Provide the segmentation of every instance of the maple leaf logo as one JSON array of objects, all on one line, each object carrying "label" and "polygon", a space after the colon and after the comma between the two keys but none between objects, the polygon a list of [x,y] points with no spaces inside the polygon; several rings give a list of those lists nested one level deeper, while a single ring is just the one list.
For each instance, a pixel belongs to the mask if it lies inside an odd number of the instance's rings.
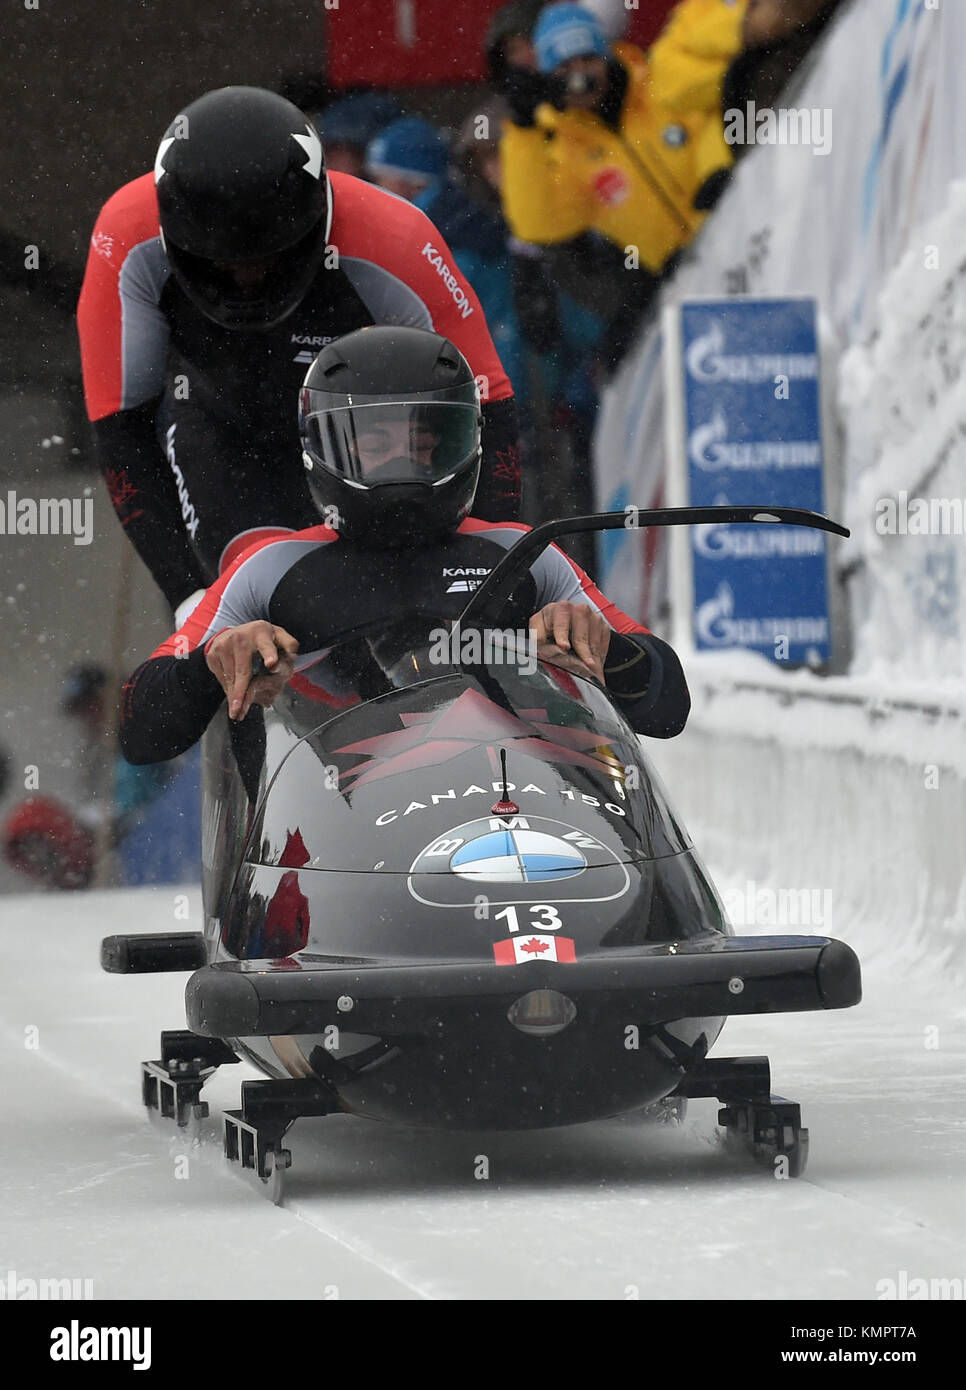
[{"label": "maple leaf logo", "polygon": [[496,450],[496,459],[493,470],[494,477],[506,479],[519,482],[521,474],[521,463],[519,450],[512,446],[506,449]]},{"label": "maple leaf logo", "polygon": [[477,747],[498,746],[546,760],[610,773],[612,762],[594,752],[602,743],[601,735],[588,730],[548,724],[546,710],[521,710],[520,717],[504,709],[475,690],[466,690],[455,700],[433,713],[408,713],[400,716],[405,728],[365,739],[332,750],[334,754],[358,754],[366,761],[340,775],[340,788],[352,790],[387,777],[407,773],[447,762]]},{"label": "maple leaf logo", "polygon": [[110,497],[122,526],[126,528],[143,515],[143,508],[134,508],[133,503],[138,495],[138,489],[129,481],[125,470],[107,469],[104,475]]},{"label": "maple leaf logo", "polygon": [[95,231],[92,236],[91,241],[94,252],[109,260],[113,258],[114,238],[109,234],[102,231]]},{"label": "maple leaf logo", "polygon": [[120,507],[124,506],[137,496],[138,489],[128,480],[126,469],[108,469],[105,473],[105,478],[110,496],[115,506]]},{"label": "maple leaf logo", "polygon": [[548,943],[532,937],[529,941],[521,944],[519,949],[530,954],[540,954],[550,949]]}]

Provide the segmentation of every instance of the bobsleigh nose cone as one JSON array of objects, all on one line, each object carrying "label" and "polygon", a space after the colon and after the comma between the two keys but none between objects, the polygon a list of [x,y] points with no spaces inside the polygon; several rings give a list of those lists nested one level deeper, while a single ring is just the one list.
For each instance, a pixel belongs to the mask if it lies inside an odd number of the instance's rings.
[{"label": "bobsleigh nose cone", "polygon": [[573,1000],[553,989],[538,989],[523,995],[510,1006],[507,1015],[510,1023],[521,1032],[529,1036],[546,1037],[560,1032],[573,1022],[578,1013]]}]

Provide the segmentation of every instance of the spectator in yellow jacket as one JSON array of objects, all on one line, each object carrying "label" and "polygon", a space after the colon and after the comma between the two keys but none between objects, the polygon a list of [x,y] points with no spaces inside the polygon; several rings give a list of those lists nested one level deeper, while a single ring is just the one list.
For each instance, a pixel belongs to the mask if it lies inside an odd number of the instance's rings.
[{"label": "spectator in yellow jacket", "polygon": [[[624,43],[609,45],[596,16],[572,3],[555,3],[543,9],[532,36],[539,73],[515,70],[505,89],[513,117],[505,126],[502,142],[505,213],[516,236],[531,242],[551,246],[595,230],[624,251],[627,265],[659,274],[673,254],[690,241],[707,213],[703,193],[733,161],[723,137],[720,105],[710,100],[708,63],[688,56],[687,44],[665,45],[662,57],[659,38],[656,74],[639,49]],[[699,105],[655,99],[654,90],[688,90],[687,63],[692,62]],[[739,46],[740,7],[716,2],[735,14],[731,52],[720,52],[720,75]],[[688,6],[708,6],[711,0],[687,0]]]}]

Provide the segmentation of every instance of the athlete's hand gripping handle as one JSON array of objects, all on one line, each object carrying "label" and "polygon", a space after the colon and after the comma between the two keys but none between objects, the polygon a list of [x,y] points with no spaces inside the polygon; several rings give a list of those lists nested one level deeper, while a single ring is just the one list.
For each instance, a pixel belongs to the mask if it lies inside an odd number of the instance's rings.
[{"label": "athlete's hand gripping handle", "polygon": [[208,667],[219,681],[228,700],[230,719],[243,720],[253,704],[271,706],[294,672],[294,658],[298,651],[298,641],[284,629],[263,620],[221,630],[207,645],[205,654]]}]

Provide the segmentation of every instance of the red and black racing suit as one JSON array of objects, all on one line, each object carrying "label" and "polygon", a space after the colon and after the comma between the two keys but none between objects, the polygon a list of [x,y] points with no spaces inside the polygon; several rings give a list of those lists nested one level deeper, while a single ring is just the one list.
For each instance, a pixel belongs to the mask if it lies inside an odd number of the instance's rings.
[{"label": "red and black racing suit", "polygon": [[[329,705],[342,703],[325,670],[325,653],[352,632],[387,626],[402,618],[423,613],[439,623],[459,618],[468,599],[466,575],[486,576],[527,526],[468,519],[453,534],[430,546],[361,552],[324,525],[257,543],[214,583],[184,625],[133,673],[126,685],[122,704],[121,749],[128,762],[140,764],[173,758],[199,739],[224,699],[222,688],[206,664],[206,646],[223,629],[263,619],[285,629],[300,643],[292,685]],[[670,737],[682,731],[691,703],[680,663],[672,648],[622,613],[560,549],[551,545],[533,564],[526,579],[517,586],[500,626],[525,630],[529,617],[550,602],[585,603],[600,613],[614,630],[604,668],[608,690],[635,731],[655,737]]]},{"label": "red and black racing suit", "polygon": [[513,390],[495,351],[478,299],[433,224],[418,208],[350,175],[330,175],[333,212],[327,260],[302,302],[283,322],[265,333],[222,329],[193,306],[174,281],[160,238],[156,190],[150,173],[122,187],[105,205],[95,225],[78,312],[85,395],[107,484],[120,522],[172,607],[210,582],[266,528],[303,529],[318,520],[306,487],[297,427],[297,393],[309,365],[322,347],[336,337],[372,323],[423,327],[447,336],[464,353],[480,383],[484,415],[482,471],[475,510],[487,519],[512,520],[519,514],[520,468]]}]

